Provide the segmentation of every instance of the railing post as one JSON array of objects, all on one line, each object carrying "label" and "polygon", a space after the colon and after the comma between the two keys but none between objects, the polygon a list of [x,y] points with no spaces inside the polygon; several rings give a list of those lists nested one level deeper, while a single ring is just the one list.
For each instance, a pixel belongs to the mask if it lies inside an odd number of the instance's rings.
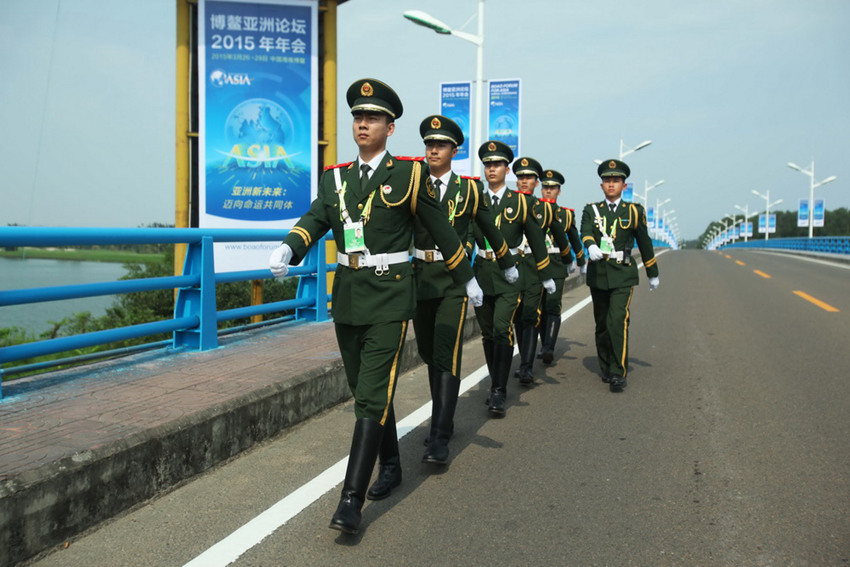
[{"label": "railing post", "polygon": [[213,241],[212,236],[203,236],[200,242],[192,242],[188,246],[183,270],[183,274],[200,274],[199,286],[179,288],[175,309],[175,318],[197,316],[199,320],[198,328],[176,331],[173,335],[173,348],[178,349],[184,348],[203,351],[218,348],[217,333],[215,276]]},{"label": "railing post", "polygon": [[296,308],[296,320],[324,321],[328,319],[327,310],[327,267],[325,245],[325,241],[321,240],[312,247],[305,258],[304,265],[316,269],[308,275],[302,275],[299,279],[296,298],[301,299],[310,299],[314,302],[311,307]]}]

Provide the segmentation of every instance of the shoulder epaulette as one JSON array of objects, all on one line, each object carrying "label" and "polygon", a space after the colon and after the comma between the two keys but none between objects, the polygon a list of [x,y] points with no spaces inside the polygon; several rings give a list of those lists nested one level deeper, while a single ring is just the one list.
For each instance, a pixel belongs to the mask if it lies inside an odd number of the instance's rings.
[{"label": "shoulder epaulette", "polygon": [[426,161],[424,156],[394,156],[395,158],[396,159],[404,161],[415,161],[422,162]]},{"label": "shoulder epaulette", "polygon": [[460,178],[463,179],[479,181],[482,179],[480,177],[470,176],[461,175]]},{"label": "shoulder epaulette", "polygon": [[542,198],[539,198],[539,201],[552,204],[556,204],[556,200],[552,199],[548,199],[544,198],[540,197]]},{"label": "shoulder epaulette", "polygon": [[518,189],[517,188],[514,192],[529,196],[533,196],[533,193],[531,192],[526,191],[522,191]]},{"label": "shoulder epaulette", "polygon": [[567,207],[560,207],[564,210],[567,210],[573,212],[575,212],[575,210],[571,208]]},{"label": "shoulder epaulette", "polygon": [[326,166],[323,170],[329,170],[349,166],[354,163],[353,160],[352,162],[341,163],[339,164]]}]

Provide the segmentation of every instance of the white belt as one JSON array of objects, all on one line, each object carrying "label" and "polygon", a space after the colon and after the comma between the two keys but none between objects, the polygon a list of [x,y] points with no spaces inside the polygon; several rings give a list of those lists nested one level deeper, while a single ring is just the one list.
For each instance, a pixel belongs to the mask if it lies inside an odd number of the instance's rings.
[{"label": "white belt", "polygon": [[375,267],[375,273],[380,276],[388,272],[390,265],[409,262],[409,255],[407,251],[401,252],[377,254],[362,254],[360,253],[348,254],[337,252],[337,263],[355,270],[370,267]]},{"label": "white belt", "polygon": [[556,247],[558,246],[548,247],[548,253],[553,254],[560,254],[560,248]]},{"label": "white belt", "polygon": [[439,250],[424,250],[416,248],[414,250],[414,257],[429,263],[433,262],[444,261],[444,258],[442,254]]},{"label": "white belt", "polygon": [[611,260],[615,260],[619,263],[624,263],[628,264],[631,258],[626,256],[624,251],[620,250],[621,251],[616,251],[607,255],[607,259]]},{"label": "white belt", "polygon": [[[480,257],[489,260],[495,260],[496,258],[494,251],[490,250],[483,250],[479,248],[476,253]],[[509,251],[513,254],[521,254],[518,248],[509,248]]]},{"label": "white belt", "polygon": [[527,255],[531,254],[532,251],[529,245],[525,245],[522,249],[522,253],[525,255]]}]

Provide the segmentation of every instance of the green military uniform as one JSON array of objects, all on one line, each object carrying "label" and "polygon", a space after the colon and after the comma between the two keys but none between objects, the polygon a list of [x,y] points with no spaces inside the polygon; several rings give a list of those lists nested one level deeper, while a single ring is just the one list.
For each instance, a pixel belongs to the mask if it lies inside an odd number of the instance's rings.
[{"label": "green military uniform", "polygon": [[[491,378],[491,392],[488,402],[490,412],[495,415],[503,415],[507,384],[513,353],[513,339],[512,327],[514,316],[520,300],[520,282],[508,283],[503,272],[496,264],[492,247],[477,227],[475,227],[475,238],[478,249],[474,266],[476,277],[484,293],[484,304],[476,310],[476,316],[482,331],[482,341]],[[544,234],[534,215],[533,204],[526,195],[505,188],[501,200],[493,206],[493,192],[485,190],[485,199],[492,208],[496,217],[496,223],[512,253],[521,254],[524,239],[528,242],[537,270],[541,271],[544,278],[550,278],[550,263],[545,245]],[[513,159],[513,153],[507,145],[497,141],[487,141],[479,149],[479,156],[482,161],[503,161],[509,164]]]},{"label": "green military uniform", "polygon": [[[468,299],[465,288],[453,279],[434,238],[418,218],[415,224],[413,265],[417,286],[417,305],[414,320],[418,350],[428,369],[432,400],[432,414],[428,445],[423,458],[425,463],[446,464],[448,456],[447,444],[453,430],[453,419],[458,396],[463,346],[463,330],[467,312]],[[469,240],[474,225],[484,234],[494,249],[498,265],[503,270],[515,265],[515,261],[494,221],[493,215],[483,194],[483,186],[477,179],[450,173],[442,198],[438,195],[442,181],[438,179],[435,188],[443,214],[448,218],[461,242]],[[464,142],[463,133],[457,124],[445,116],[431,115],[422,121],[419,132],[424,141],[446,141],[457,147]]]},{"label": "green military uniform", "polygon": [[[631,257],[632,249],[636,241],[648,277],[653,278],[658,276],[659,271],[648,231],[645,209],[639,204],[621,201],[614,211],[610,211],[607,200],[586,205],[583,210],[581,224],[581,239],[586,248],[592,245],[603,246],[603,236],[612,237],[613,251],[602,260],[591,262],[587,270],[586,283],[591,289],[596,330],[595,339],[598,358],[604,381],[611,383],[612,392],[624,387],[628,368],[628,327],[630,320],[629,308],[634,286],[639,283],[638,267]],[[598,167],[599,177],[613,176],[628,177],[630,168],[620,160],[607,160]]]},{"label": "green military uniform", "polygon": [[[547,233],[547,244],[554,273],[554,279],[556,286],[556,293],[550,294],[544,291],[543,300],[543,313],[540,328],[542,347],[540,357],[544,363],[549,364],[553,361],[554,347],[556,343],[561,323],[561,311],[563,291],[565,280],[569,275],[569,267],[573,260],[573,255],[578,266],[584,266],[586,261],[578,231],[573,210],[565,207],[559,207],[554,210],[558,226],[563,226],[569,242],[572,253],[568,256],[563,256],[561,250],[554,245],[554,240]],[[549,169],[544,171],[540,183],[545,186],[562,186],[565,181],[564,176],[558,171]],[[547,202],[546,198],[539,201]],[[557,206],[556,202],[552,201],[553,205]]]},{"label": "green military uniform", "polygon": [[[380,490],[370,489],[370,498],[384,497],[401,481],[396,430],[392,404],[408,322],[415,314],[416,289],[409,252],[415,219],[419,220],[446,257],[445,265],[458,285],[469,281],[473,274],[461,242],[437,201],[426,166],[419,161],[396,158],[385,151],[371,176],[359,170],[360,160],[327,168],[320,179],[317,197],[283,242],[292,249],[291,264],[297,264],[315,242],[331,229],[339,252],[332,293],[332,311],[337,339],[350,389],[354,396],[356,421],[350,456],[340,502],[329,527],[348,533],[358,533],[364,496],[379,450],[381,454]],[[356,122],[379,113],[394,119],[402,115],[401,101],[389,86],[374,79],[361,79],[349,87],[346,97]]]},{"label": "green military uniform", "polygon": [[[515,320],[516,332],[519,343],[520,365],[515,374],[523,385],[530,386],[534,381],[532,370],[536,351],[538,328],[540,322],[541,306],[543,294],[542,280],[534,261],[527,255],[521,263],[520,272],[521,287],[519,315]],[[558,222],[556,212],[558,206],[537,199],[532,192],[516,191],[525,194],[532,204],[533,215],[544,234],[544,244],[547,233],[554,240],[562,256],[570,257],[570,246],[563,227]],[[535,175],[539,180],[542,175],[542,167],[537,160],[529,157],[516,158],[513,167],[514,175]],[[556,265],[550,263],[552,280],[557,271]],[[526,245],[523,250],[527,254],[532,250]]]}]

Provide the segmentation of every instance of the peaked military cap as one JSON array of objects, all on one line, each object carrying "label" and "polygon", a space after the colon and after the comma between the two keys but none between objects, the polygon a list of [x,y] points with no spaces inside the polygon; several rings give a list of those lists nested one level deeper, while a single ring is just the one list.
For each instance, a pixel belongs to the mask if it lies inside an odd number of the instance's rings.
[{"label": "peaked military cap", "polygon": [[527,157],[521,157],[516,159],[513,164],[513,173],[518,176],[521,175],[534,175],[539,178],[542,176],[542,167],[540,163],[533,158]]},{"label": "peaked military cap", "polygon": [[423,120],[420,125],[420,134],[424,141],[435,140],[449,141],[458,146],[462,145],[464,141],[463,133],[461,129],[453,120],[441,115],[430,115]]},{"label": "peaked military cap", "polygon": [[379,80],[370,78],[365,78],[356,81],[348,88],[346,98],[352,114],[359,111],[384,113],[395,119],[402,117],[403,107],[400,99],[396,93],[391,87]]},{"label": "peaked military cap", "polygon": [[478,151],[478,155],[482,162],[505,161],[509,164],[514,158],[511,148],[502,142],[493,140],[489,140],[481,145]]},{"label": "peaked military cap", "polygon": [[615,176],[625,179],[629,177],[630,173],[630,169],[627,164],[619,160],[613,159],[603,161],[598,167],[597,172],[600,178]]},{"label": "peaked military cap", "polygon": [[565,179],[563,175],[559,172],[552,169],[548,169],[543,172],[541,179],[541,184],[545,186],[552,186],[556,185],[559,186],[565,184]]}]

